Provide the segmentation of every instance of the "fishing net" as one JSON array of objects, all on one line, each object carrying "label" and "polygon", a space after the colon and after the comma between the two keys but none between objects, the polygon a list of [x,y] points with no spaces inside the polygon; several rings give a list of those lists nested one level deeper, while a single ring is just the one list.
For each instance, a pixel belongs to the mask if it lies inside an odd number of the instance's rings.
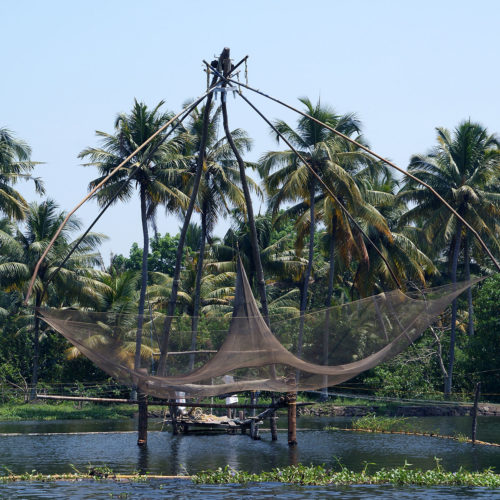
[{"label": "fishing net", "polygon": [[[212,396],[247,390],[263,390],[281,392],[318,389],[339,384],[395,356],[414,342],[457,296],[480,279],[472,280],[408,294],[396,290],[307,314],[303,317],[272,316],[269,327],[260,313],[243,267],[239,264],[232,316],[210,316],[200,318],[196,339],[197,351],[191,351],[191,316],[173,317],[168,344],[161,352],[165,315],[153,313],[144,318],[140,369],[134,369],[134,361],[137,315],[69,309],[39,309],[41,318],[70,341],[80,352],[121,383],[139,388],[147,394],[161,398],[174,398],[176,391],[184,391],[189,398]],[[161,355],[166,359],[166,369],[160,374],[157,369]],[[298,337],[302,320],[302,345],[300,351]]]}]

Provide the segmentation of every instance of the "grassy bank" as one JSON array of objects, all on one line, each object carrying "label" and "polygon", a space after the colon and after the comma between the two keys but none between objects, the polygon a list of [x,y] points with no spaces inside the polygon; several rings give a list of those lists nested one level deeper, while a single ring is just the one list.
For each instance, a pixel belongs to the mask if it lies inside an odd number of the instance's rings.
[{"label": "grassy bank", "polygon": [[0,406],[0,421],[42,420],[75,419],[111,419],[130,418],[137,410],[136,405],[107,405],[88,403],[80,405],[70,401],[65,401],[54,403],[7,403]]}]

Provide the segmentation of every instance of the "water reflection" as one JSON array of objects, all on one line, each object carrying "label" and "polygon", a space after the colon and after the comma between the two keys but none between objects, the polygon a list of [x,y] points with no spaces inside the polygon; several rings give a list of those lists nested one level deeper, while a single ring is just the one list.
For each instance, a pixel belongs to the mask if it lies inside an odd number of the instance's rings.
[{"label": "water reflection", "polygon": [[137,471],[142,474],[148,473],[149,469],[149,452],[148,448],[146,443],[146,445],[140,446],[137,447],[138,455],[138,462]]},{"label": "water reflection", "polygon": [[299,463],[299,447],[297,446],[292,446],[288,448],[288,453],[289,459],[288,464],[291,465],[298,465]]}]

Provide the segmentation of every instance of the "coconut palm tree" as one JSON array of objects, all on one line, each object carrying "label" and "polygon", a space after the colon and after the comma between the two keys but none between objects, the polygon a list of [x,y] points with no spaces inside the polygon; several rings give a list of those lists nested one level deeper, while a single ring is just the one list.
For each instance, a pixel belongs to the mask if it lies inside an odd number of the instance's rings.
[{"label": "coconut palm tree", "polygon": [[[290,232],[278,237],[273,234],[272,214],[258,215],[255,219],[255,224],[263,269],[266,276],[266,281],[271,287],[278,284],[295,287],[303,273],[307,263],[303,258],[297,256],[293,248],[293,236]],[[255,262],[253,258],[252,239],[251,231],[244,216],[235,210],[232,214],[232,226],[225,235],[221,243],[212,246],[213,260],[208,264],[208,268],[220,272],[229,270],[236,271],[236,264],[237,256],[240,256],[246,270],[248,278],[254,289],[258,288],[258,275]]]},{"label": "coconut palm tree", "polygon": [[370,222],[370,217],[359,218],[359,223],[374,245],[366,244],[366,249],[368,266],[362,261],[358,262],[353,283],[361,297],[389,289],[394,287],[394,282],[387,265],[375,250],[374,246],[383,254],[400,283],[405,285],[409,282],[417,283],[421,286],[425,285],[427,277],[437,273],[437,269],[426,253],[420,249],[419,243],[422,238],[418,228],[413,226],[405,226],[400,223],[402,214],[408,209],[403,201],[396,196],[396,192],[399,185],[398,181],[386,171],[381,170],[370,175],[364,175],[362,180],[364,197],[369,211],[377,213],[386,224],[386,229]]},{"label": "coconut palm tree", "polygon": [[35,165],[40,163],[30,161],[31,149],[24,141],[15,138],[11,131],[5,128],[0,128],[0,212],[15,220],[20,220],[24,219],[28,205],[26,201],[19,192],[11,187],[20,180],[33,180],[36,191],[40,194],[44,193],[43,182],[38,178],[32,177],[31,173]]},{"label": "coconut palm tree", "polygon": [[[148,223],[153,221],[159,205],[163,204],[169,210],[173,211],[184,205],[188,199],[182,191],[182,181],[181,177],[184,172],[185,162],[182,154],[183,140],[178,136],[166,142],[163,134],[159,134],[103,187],[97,194],[98,201],[101,206],[105,205],[119,193],[115,201],[128,201],[133,195],[134,187],[139,190],[140,205],[143,236],[143,250],[140,293],[138,307],[138,318],[135,365],[136,369],[140,369],[142,332],[148,271],[149,236]],[[102,179],[171,118],[171,113],[161,110],[165,101],[161,101],[151,110],[145,104],[135,100],[130,114],[120,113],[115,120],[115,133],[96,132],[102,143],[100,148],[88,148],[79,153],[79,158],[87,158],[91,160],[84,165],[98,167],[101,176],[89,183],[89,190],[99,183]]]},{"label": "coconut palm tree", "polygon": [[[220,217],[225,218],[235,206],[242,213],[246,212],[245,200],[244,195],[239,185],[240,172],[232,150],[225,137],[218,138],[217,133],[221,116],[221,111],[220,107],[209,113],[204,167],[197,196],[197,201],[201,222],[200,235],[193,302],[191,351],[196,349],[196,337],[199,318],[201,296],[200,292],[204,266],[206,242],[211,240],[213,230]],[[201,110],[195,109],[191,114],[185,130],[189,136],[187,153],[192,159],[191,170],[195,172],[203,128],[204,106]],[[237,149],[249,151],[251,145],[251,140],[242,129],[230,131]],[[246,177],[247,183],[254,192],[260,194],[260,190],[252,178]]]},{"label": "coconut palm tree", "polygon": [[[119,171],[97,194],[98,201],[102,206],[113,200],[122,201],[129,200],[133,193],[134,185],[139,191],[143,237],[143,249],[140,293],[139,297],[134,366],[137,371],[141,368],[142,339],[148,270],[149,239],[148,222],[153,221],[158,207],[161,203],[171,212],[188,203],[188,199],[182,191],[182,173],[184,173],[184,157],[181,152],[184,143],[180,135],[166,142],[165,132],[155,137],[147,146],[134,156],[127,166]],[[102,148],[88,148],[81,152],[79,158],[90,158],[88,165],[96,166],[102,175],[90,183],[89,189],[95,186],[140,145],[160,129],[171,117],[171,113],[160,110],[165,101],[161,101],[152,109],[148,109],[147,105],[136,100],[130,114],[120,113],[115,122],[115,134],[96,131],[102,142]],[[139,404],[139,429],[146,429],[147,413],[147,401],[145,393],[138,392]],[[143,444],[143,435],[140,430],[139,444]]]},{"label": "coconut palm tree", "polygon": [[[100,302],[102,287],[99,278],[100,272],[91,267],[101,263],[100,255],[95,250],[103,239],[102,235],[90,233],[83,239],[78,248],[56,273],[57,269],[77,241],[70,241],[71,234],[80,228],[80,221],[72,217],[57,239],[40,268],[34,286],[34,292],[31,306],[38,308],[44,304],[52,305],[60,307],[77,304],[94,307]],[[56,202],[50,199],[40,204],[34,203],[29,205],[23,231],[19,229],[14,236],[9,236],[7,232],[1,232],[2,244],[0,254],[0,279],[7,290],[24,292],[37,262],[66,215],[59,211]],[[35,312],[33,324],[33,358],[32,385],[35,392],[38,380],[39,362],[40,318]]]},{"label": "coconut palm tree", "polygon": [[[428,155],[416,155],[411,158],[408,170],[413,174],[431,186],[489,243],[499,250],[498,225],[500,214],[500,195],[490,187],[498,180],[500,172],[500,140],[481,125],[467,120],[457,126],[453,134],[445,128],[437,128],[437,145]],[[433,246],[447,254],[453,284],[457,279],[457,269],[461,247],[465,242],[466,274],[469,275],[470,257],[469,247],[471,238],[459,220],[427,190],[409,178],[404,184],[399,196],[402,200],[416,204],[401,218],[402,222],[413,221],[422,224],[428,241],[432,241]],[[445,395],[449,396],[452,387],[457,311],[457,300],[452,305],[450,344],[448,371],[445,381]],[[469,293],[469,330],[472,335],[472,301]]]},{"label": "coconut palm tree", "polygon": [[[260,171],[264,178],[266,189],[270,197],[270,208],[276,214],[283,203],[299,203],[289,211],[297,213],[308,211],[308,226],[309,230],[308,247],[308,264],[303,276],[300,311],[303,319],[307,304],[309,284],[311,278],[313,266],[314,240],[316,225],[316,197],[321,191],[317,180],[308,167],[302,163],[294,150],[268,152],[260,160]],[[359,159],[364,156],[343,146],[339,142],[344,142],[331,132],[308,118],[302,116],[298,121],[296,130],[283,121],[275,121],[274,126],[296,149],[307,161],[309,166],[325,180],[331,180],[344,176],[342,161],[351,161],[349,155]],[[299,100],[304,104],[306,113],[322,122],[331,126],[348,136],[360,133],[360,123],[353,114],[339,115],[331,108],[318,101],[315,106],[307,97]],[[298,346],[298,355],[302,350],[302,336],[304,325],[302,320],[299,327]]]}]

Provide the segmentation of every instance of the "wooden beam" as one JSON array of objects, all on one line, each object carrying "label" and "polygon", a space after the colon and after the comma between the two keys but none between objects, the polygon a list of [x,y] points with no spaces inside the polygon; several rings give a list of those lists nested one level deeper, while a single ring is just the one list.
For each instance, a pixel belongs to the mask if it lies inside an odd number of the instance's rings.
[{"label": "wooden beam", "polygon": [[[279,402],[274,405],[255,404],[257,405],[234,403],[236,404],[222,404],[200,403],[187,403],[163,401],[149,401],[148,406],[179,406],[193,408],[197,407],[204,408],[228,408],[257,409],[284,408],[288,406],[288,402]],[[83,401],[99,403],[126,404],[138,404],[137,400],[130,399],[110,398],[87,397],[71,396],[62,396],[37,394],[36,399],[79,401]],[[298,402],[293,405],[296,406],[307,406],[315,404],[311,402]]]}]

